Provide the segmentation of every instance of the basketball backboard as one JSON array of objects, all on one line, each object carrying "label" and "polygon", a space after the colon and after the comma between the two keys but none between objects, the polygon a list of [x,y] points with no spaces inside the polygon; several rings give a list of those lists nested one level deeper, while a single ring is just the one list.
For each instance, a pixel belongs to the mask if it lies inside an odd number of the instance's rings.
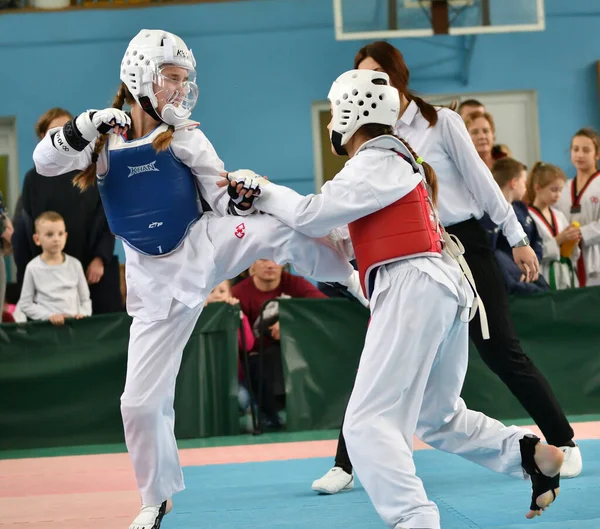
[{"label": "basketball backboard", "polygon": [[336,40],[353,40],[386,39],[408,37],[429,37],[436,34],[469,35],[488,33],[503,33],[527,31],[541,31],[545,29],[544,0],[333,0]]}]

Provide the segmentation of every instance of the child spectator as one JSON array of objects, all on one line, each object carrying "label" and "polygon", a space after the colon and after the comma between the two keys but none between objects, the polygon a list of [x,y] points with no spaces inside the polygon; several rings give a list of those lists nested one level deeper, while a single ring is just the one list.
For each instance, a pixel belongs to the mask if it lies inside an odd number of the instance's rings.
[{"label": "child spectator", "polygon": [[[525,165],[511,158],[506,157],[495,162],[492,168],[492,173],[505,198],[512,205],[517,217],[523,228],[537,257],[541,261],[543,253],[542,241],[537,231],[535,223],[529,214],[527,206],[522,201],[526,193],[527,170]],[[499,265],[503,273],[508,292],[512,294],[526,294],[544,291],[549,291],[549,286],[543,277],[534,282],[525,282],[523,275],[513,259],[511,246],[499,229],[486,214],[482,217],[481,222],[490,235],[492,247]]]},{"label": "child spectator", "polygon": [[571,143],[571,160],[576,170],[576,175],[563,190],[557,206],[567,218],[569,222],[576,222],[580,224],[581,234],[581,254],[577,262],[577,270],[580,287],[600,285],[600,171],[598,171],[598,161],[600,157],[600,136],[593,129],[585,128],[578,131],[574,136]]},{"label": "child spectator", "polygon": [[[247,317],[242,310],[240,310],[241,326],[238,332],[238,346],[239,350],[238,365],[238,379],[239,383],[238,396],[238,401],[241,412],[247,415],[250,413],[250,395],[246,383],[244,373],[242,366],[243,356],[253,349],[255,340],[251,326]],[[206,300],[205,305],[216,302],[224,302],[233,305],[239,305],[240,301],[232,296],[230,280],[225,280],[216,286],[211,292]]]},{"label": "child spectator", "polygon": [[63,218],[58,213],[49,211],[41,214],[35,221],[35,231],[33,238],[35,244],[41,247],[42,253],[29,262],[25,271],[23,287],[18,307],[29,320],[48,320],[55,325],[63,325],[66,318],[80,319],[92,313],[89,290],[81,263],[75,258],[63,253],[67,236]]},{"label": "child spectator", "polygon": [[[119,266],[118,257],[114,255],[115,237],[109,228],[97,186],[91,186],[83,192],[73,185],[73,178],[81,172],[76,170],[49,178],[39,173],[33,168],[25,174],[22,189],[22,194],[19,200],[20,206],[15,212],[15,230],[14,243],[18,285],[22,284],[25,269],[30,260],[39,254],[39,249],[32,242],[34,230],[34,220],[45,211],[55,211],[63,217],[69,236],[65,246],[65,252],[80,261],[84,270],[90,291],[94,314],[117,312],[123,310],[119,288]],[[53,108],[42,114],[35,127],[36,134],[40,140],[50,131],[63,126],[72,119],[71,113],[62,108]]]},{"label": "child spectator", "polygon": [[[3,309],[7,281],[4,257],[9,254],[11,249],[11,240],[13,232],[13,227],[10,219],[7,214],[1,191],[0,194],[0,309]],[[3,315],[1,319],[5,319]]]},{"label": "child spectator", "polygon": [[580,253],[578,244],[581,239],[581,231],[578,227],[570,225],[564,214],[554,207],[559,200],[567,179],[565,174],[559,167],[541,162],[536,162],[528,178],[527,185],[527,195],[531,216],[534,220],[543,242],[543,256],[540,260],[540,272],[550,285],[552,290],[571,288],[579,286],[573,263],[577,263]]}]

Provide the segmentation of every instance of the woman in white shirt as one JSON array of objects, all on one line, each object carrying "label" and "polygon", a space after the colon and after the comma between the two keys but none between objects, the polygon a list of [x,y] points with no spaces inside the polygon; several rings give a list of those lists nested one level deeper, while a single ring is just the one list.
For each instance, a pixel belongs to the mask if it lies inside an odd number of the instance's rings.
[{"label": "woman in white shirt", "polygon": [[[574,433],[547,380],[522,350],[511,319],[504,279],[496,261],[485,230],[478,221],[486,212],[500,228],[513,248],[513,256],[528,281],[536,280],[539,272],[538,260],[512,208],[505,199],[486,165],[477,152],[460,115],[447,108],[435,108],[408,90],[409,71],[399,50],[385,41],[371,43],[359,50],[354,61],[354,68],[381,71],[390,75],[391,83],[400,93],[401,102],[400,117],[396,126],[397,135],[406,140],[435,171],[439,181],[438,207],[441,221],[449,233],[456,235],[466,248],[465,258],[473,274],[479,294],[486,309],[489,322],[490,340],[483,340],[479,316],[470,323],[470,335],[485,363],[498,375],[540,428],[548,442],[561,448],[565,453],[565,462],[561,471],[561,477],[574,477],[581,472],[582,463],[579,449],[573,441]],[[313,490],[330,494],[351,488],[353,484],[350,461],[340,442],[334,468],[313,483]]]}]

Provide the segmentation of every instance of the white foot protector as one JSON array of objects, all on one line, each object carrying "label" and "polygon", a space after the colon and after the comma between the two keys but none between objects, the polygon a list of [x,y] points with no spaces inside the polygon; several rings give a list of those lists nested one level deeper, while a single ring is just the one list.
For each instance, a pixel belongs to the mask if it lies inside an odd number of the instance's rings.
[{"label": "white foot protector", "polygon": [[582,458],[580,448],[576,445],[575,447],[565,446],[559,447],[564,455],[564,461],[560,473],[560,477],[564,479],[573,478],[579,475],[582,470]]},{"label": "white foot protector", "polygon": [[158,505],[143,505],[139,514],[138,515],[129,527],[129,529],[159,529],[163,518],[172,508],[172,501],[169,499]]},{"label": "white foot protector", "polygon": [[353,475],[346,473],[341,467],[333,467],[321,478],[313,482],[312,486],[312,490],[323,494],[335,494],[342,491],[348,491],[353,489],[354,483]]}]

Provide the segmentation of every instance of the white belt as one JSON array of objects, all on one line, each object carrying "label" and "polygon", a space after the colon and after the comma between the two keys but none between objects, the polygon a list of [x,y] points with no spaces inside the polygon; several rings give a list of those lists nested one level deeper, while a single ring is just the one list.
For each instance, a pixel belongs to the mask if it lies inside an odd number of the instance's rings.
[{"label": "white belt", "polygon": [[448,253],[458,264],[464,276],[472,288],[474,295],[473,305],[470,309],[469,315],[466,321],[470,322],[475,316],[478,309],[480,314],[480,322],[483,339],[486,340],[490,338],[487,317],[484,305],[480,298],[470,269],[466,261],[463,256],[465,252],[464,246],[457,237],[448,233],[442,229],[442,234],[445,244],[445,248]]}]

